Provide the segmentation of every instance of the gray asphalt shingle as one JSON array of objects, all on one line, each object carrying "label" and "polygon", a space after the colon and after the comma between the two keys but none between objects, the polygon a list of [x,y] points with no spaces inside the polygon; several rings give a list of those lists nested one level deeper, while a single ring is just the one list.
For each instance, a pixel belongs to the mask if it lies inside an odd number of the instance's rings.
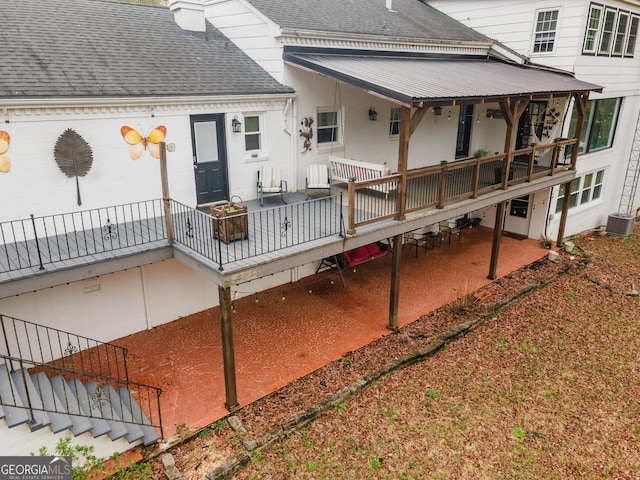
[{"label": "gray asphalt shingle", "polygon": [[0,11],[0,45],[4,46],[0,66],[0,98],[63,97],[123,97],[233,95],[291,93],[293,89],[281,85],[207,22],[207,32],[184,31],[173,21],[173,14],[168,8],[121,3],[107,0],[2,0]]},{"label": "gray asphalt shingle", "polygon": [[281,27],[288,29],[299,29],[332,33],[344,33],[413,39],[424,41],[447,42],[472,42],[491,43],[490,39],[418,0],[393,0],[391,12],[386,7],[386,0],[249,0],[247,1]]}]

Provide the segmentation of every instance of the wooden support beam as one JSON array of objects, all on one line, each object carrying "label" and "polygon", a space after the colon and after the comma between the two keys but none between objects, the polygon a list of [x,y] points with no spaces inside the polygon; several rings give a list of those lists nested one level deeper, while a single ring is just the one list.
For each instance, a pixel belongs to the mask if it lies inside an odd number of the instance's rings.
[{"label": "wooden support beam", "polygon": [[507,131],[505,139],[505,144],[504,151],[506,155],[503,163],[502,176],[502,187],[505,191],[508,188],[509,176],[515,141],[515,137],[517,130],[517,125],[520,118],[526,109],[529,102],[529,99],[519,99],[513,100],[510,98],[499,104],[505,120],[507,124]]},{"label": "wooden support beam", "polygon": [[220,319],[222,335],[223,359],[223,365],[225,384],[225,408],[231,412],[239,407],[237,396],[236,373],[233,335],[231,295],[230,288],[218,287],[220,311]]},{"label": "wooden support beam", "polygon": [[558,229],[558,235],[556,241],[556,246],[561,247],[564,242],[564,235],[569,208],[571,194],[572,182],[567,182],[569,183],[564,184],[564,194],[562,206],[561,216]]},{"label": "wooden support beam", "polygon": [[502,236],[503,223],[505,210],[507,201],[498,203],[495,221],[493,239],[489,273],[488,278],[494,281],[497,277],[497,266],[498,262],[500,241]]},{"label": "wooden support beam", "polygon": [[167,239],[169,243],[173,243],[173,235],[172,218],[170,204],[170,200],[167,165],[166,150],[166,146],[165,142],[159,142],[159,155],[161,174],[161,178],[163,202],[165,220],[165,224],[167,232]]},{"label": "wooden support beam", "polygon": [[399,136],[398,172],[401,176],[397,190],[396,199],[397,203],[396,208],[396,215],[395,219],[401,221],[405,219],[406,205],[406,192],[407,178],[408,160],[409,142],[411,134],[411,108],[407,107],[401,107],[400,113]]},{"label": "wooden support beam", "polygon": [[410,127],[410,137],[414,133],[420,123],[429,109],[428,107],[420,106],[414,113],[411,118]]},{"label": "wooden support beam", "polygon": [[589,93],[575,93],[574,96],[575,103],[578,113],[578,119],[576,125],[576,130],[574,136],[578,141],[573,147],[571,159],[571,171],[576,169],[579,146],[579,144],[586,116],[586,112]]},{"label": "wooden support beam", "polygon": [[402,245],[403,236],[400,234],[393,237],[392,257],[391,278],[389,309],[389,319],[387,327],[390,330],[394,331],[398,329],[398,316],[399,304],[400,282],[401,265]]}]

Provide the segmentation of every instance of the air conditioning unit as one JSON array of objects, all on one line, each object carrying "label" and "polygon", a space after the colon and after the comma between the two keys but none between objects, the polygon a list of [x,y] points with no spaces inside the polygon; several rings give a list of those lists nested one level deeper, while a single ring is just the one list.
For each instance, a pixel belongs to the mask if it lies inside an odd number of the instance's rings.
[{"label": "air conditioning unit", "polygon": [[628,236],[632,234],[634,228],[635,218],[633,215],[622,213],[614,213],[609,215],[606,230],[608,234],[623,236]]}]

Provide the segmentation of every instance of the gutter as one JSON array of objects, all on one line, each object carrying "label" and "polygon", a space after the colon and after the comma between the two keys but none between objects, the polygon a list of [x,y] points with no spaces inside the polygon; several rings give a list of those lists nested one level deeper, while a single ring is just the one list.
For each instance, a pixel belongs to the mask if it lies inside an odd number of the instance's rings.
[{"label": "gutter", "polygon": [[160,105],[192,105],[206,103],[235,103],[247,101],[251,102],[258,101],[284,101],[297,98],[297,93],[270,94],[203,96],[169,97],[158,96],[136,97],[49,97],[0,98],[0,109],[23,107],[58,107],[81,106],[137,106]]}]

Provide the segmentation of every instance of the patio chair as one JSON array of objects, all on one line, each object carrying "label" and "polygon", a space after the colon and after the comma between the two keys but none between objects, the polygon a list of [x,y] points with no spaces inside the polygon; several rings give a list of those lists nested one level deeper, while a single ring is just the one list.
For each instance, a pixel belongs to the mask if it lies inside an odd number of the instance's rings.
[{"label": "patio chair", "polygon": [[331,196],[332,192],[332,181],[328,165],[309,165],[307,168],[307,175],[305,181],[305,200],[308,200],[309,196],[309,189],[328,189],[328,195]]},{"label": "patio chair", "polygon": [[415,247],[415,256],[418,257],[418,248],[423,248],[426,252],[428,247],[427,234],[416,231],[406,232],[403,236],[403,241],[402,250],[406,246]]},{"label": "patio chair", "polygon": [[263,206],[264,198],[264,194],[279,194],[282,201],[286,204],[287,186],[287,182],[281,178],[281,170],[279,167],[267,166],[262,166],[258,172],[257,195],[258,200],[261,206]]},{"label": "patio chair", "polygon": [[456,235],[458,236],[458,241],[460,241],[461,235],[461,228],[451,224],[448,220],[439,222],[439,228],[443,239],[448,237],[448,244],[451,245],[451,236]]}]

